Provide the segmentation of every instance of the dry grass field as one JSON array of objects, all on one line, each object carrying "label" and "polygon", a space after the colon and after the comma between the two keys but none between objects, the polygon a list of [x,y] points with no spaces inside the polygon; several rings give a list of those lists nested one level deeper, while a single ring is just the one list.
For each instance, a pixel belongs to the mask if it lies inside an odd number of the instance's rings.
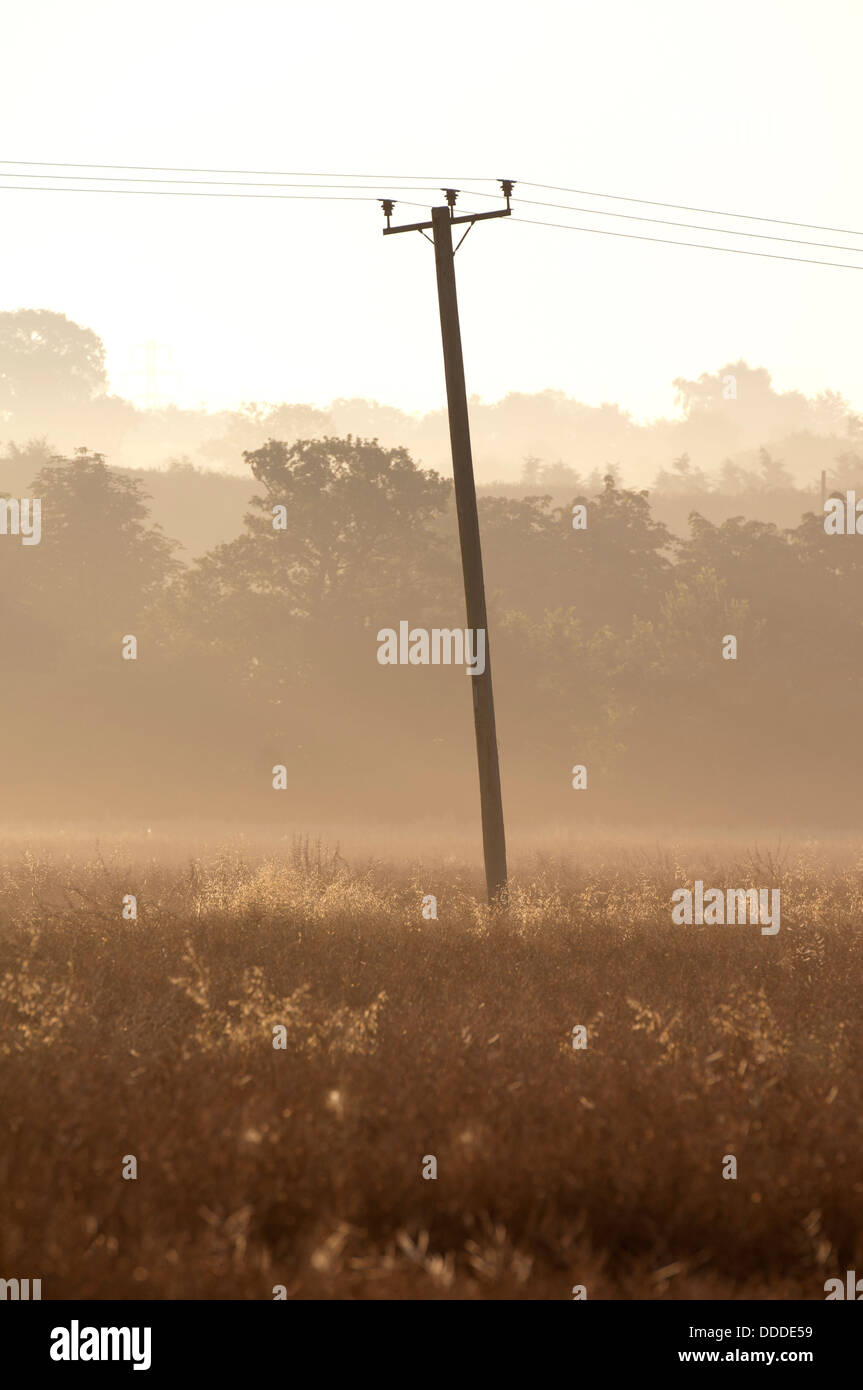
[{"label": "dry grass field", "polygon": [[[775,855],[735,847],[550,857],[526,852],[516,865],[508,909],[490,915],[474,874],[450,854],[417,868],[289,839],[279,846],[159,851],[115,844],[89,853],[60,839],[52,845],[8,841],[0,872],[0,1205],[0,1268],[5,1276],[42,1277],[44,1298],[272,1299],[276,1284],[298,1299],[569,1299],[579,1283],[591,1299],[824,1298],[824,1280],[863,1267],[863,1010],[863,862],[855,846],[799,845]],[[782,930],[771,938],[754,926],[673,926],[670,893],[696,876],[713,885],[781,887]],[[438,920],[422,918],[423,894],[437,896]],[[738,1180],[722,1179],[723,1155],[737,1156]],[[122,898],[137,896],[138,920],[122,920]],[[137,1180],[122,1179],[124,1155],[137,1157]],[[437,1180],[422,1178],[424,1156],[437,1157]],[[587,1027],[587,1048],[573,1049],[572,1028]],[[273,1026],[286,1027],[287,1048],[273,1049]]]}]

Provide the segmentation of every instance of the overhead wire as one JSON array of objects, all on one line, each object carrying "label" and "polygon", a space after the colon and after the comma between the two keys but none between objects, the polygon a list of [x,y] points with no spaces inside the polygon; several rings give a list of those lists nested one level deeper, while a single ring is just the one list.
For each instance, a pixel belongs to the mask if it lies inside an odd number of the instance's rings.
[{"label": "overhead wire", "polygon": [[558,209],[556,210],[618,218],[705,232],[783,242],[790,244],[859,253],[863,252],[863,246],[855,247],[832,243],[827,243],[783,236],[776,234],[707,226],[642,215],[540,201],[513,196],[512,201],[519,204]]},{"label": "overhead wire", "polygon": [[712,209],[639,198],[631,196],[536,183],[521,179],[521,186],[584,196],[604,198],[616,201],[625,201],[680,211],[754,221],[758,221],[810,230],[816,230],[848,235],[863,236],[863,231],[783,219],[771,216],[743,213],[719,209]]},{"label": "overhead wire", "polygon": [[[349,201],[380,202],[379,198],[369,194],[351,195],[250,193],[228,192],[200,192],[188,189],[141,189],[119,188],[94,188],[30,185],[0,184],[0,192],[7,190],[47,192],[57,193],[146,196],[161,196],[219,198],[235,198],[240,200],[263,199],[290,201]],[[426,207],[425,203],[403,201],[403,206]]]},{"label": "overhead wire", "polygon": [[[84,169],[117,170],[138,173],[152,171],[157,177],[159,173],[222,174],[245,177],[348,179],[370,179],[391,183],[429,179],[433,184],[500,182],[490,176],[433,176],[422,174],[332,173],[293,171],[205,168],[194,166],[170,166],[88,163],[63,161],[0,160],[0,164],[46,169]],[[606,192],[542,183],[524,179],[515,181],[522,187],[632,203],[711,216],[720,216],[742,220],[768,222],[773,224],[845,235],[863,236],[860,230],[804,222],[764,215],[695,206]],[[482,192],[479,196],[497,196]]]},{"label": "overhead wire", "polygon": [[[330,200],[337,200],[332,195],[343,190],[378,188],[377,184],[312,184],[270,183],[264,184],[223,180],[172,179],[154,177],[146,178],[119,178],[103,175],[39,174],[22,174],[8,175],[0,171],[0,179],[11,177],[23,177],[34,180],[47,177],[90,183],[152,183],[186,185],[193,184],[253,190],[257,188],[316,189],[330,195]],[[783,237],[775,234],[709,227],[642,215],[568,205],[513,196],[512,202],[528,206],[537,206],[587,214],[641,221],[699,231],[706,231],[792,244],[853,252],[863,252],[863,247],[849,247],[838,244]],[[500,196],[480,190],[461,189],[468,196],[494,198]],[[394,191],[426,192],[432,185],[410,185]],[[0,183],[0,187],[16,188],[17,185]]]},{"label": "overhead wire", "polygon": [[744,255],[858,271],[863,269],[863,265],[857,265],[827,261],[815,258],[798,257],[777,253],[760,252],[748,249],[713,245],[611,230],[604,228],[588,227],[522,218],[512,218],[513,222],[616,237],[676,246],[717,251],[729,254]]},{"label": "overhead wire", "polygon": [[431,176],[423,174],[401,175],[371,173],[337,173],[327,174],[316,172],[298,171],[250,170],[196,168],[191,166],[171,166],[80,163],[53,161],[0,160],[0,164],[10,164],[44,168],[115,169],[137,172],[152,170],[158,172],[204,174],[222,174],[290,178],[365,178],[390,182],[423,179],[430,179],[435,183],[499,181],[483,176]]},{"label": "overhead wire", "polygon": [[[311,188],[323,190],[360,189],[380,189],[380,182],[369,184],[353,183],[349,184],[291,183],[280,182],[268,183],[251,182],[247,180],[171,179],[155,176],[144,178],[103,175],[43,174],[30,174],[0,170],[0,178],[25,178],[30,180],[53,178],[79,182],[118,183],[151,183],[189,185],[207,185],[240,188],[268,187],[273,188]],[[421,185],[399,186],[398,192],[427,192],[436,185]],[[499,197],[500,195],[481,191],[463,190],[479,197]]]},{"label": "overhead wire", "polygon": [[[0,160],[0,165],[17,164],[42,169],[104,169],[152,173],[142,178],[112,175],[48,173],[30,175],[0,168],[0,190],[85,193],[303,201],[380,201],[380,194],[356,193],[351,190],[380,187],[380,181],[432,176],[345,174],[287,174],[276,171],[209,169],[186,166],[144,166]],[[751,238],[858,254],[863,248],[746,230],[686,223],[670,219],[562,204],[513,195],[512,201],[518,205],[544,207],[586,215],[619,218],[724,236]],[[863,269],[854,264],[661,237],[524,217],[513,217],[514,222],[641,241],[843,269]],[[651,206],[815,230],[830,231],[849,236],[863,236],[862,232],[755,215],[700,208],[519,180],[519,186],[611,199]],[[159,176],[164,173],[215,174],[285,178],[350,178],[356,181],[348,184],[253,184],[194,178],[168,179]],[[81,183],[151,183],[187,185],[179,188],[77,187],[55,184],[1,182],[16,177],[31,179],[52,178]],[[389,185],[391,192],[427,192],[433,184]],[[320,189],[316,192],[261,193],[256,188]],[[489,198],[501,195],[481,190],[459,188],[464,196]],[[482,177],[475,179],[442,179],[443,186],[452,187],[455,183],[487,181]],[[398,198],[394,200],[406,207],[425,207],[424,203]],[[356,179],[375,178],[376,184],[359,184]],[[209,185],[207,191],[198,191],[201,183]]]}]

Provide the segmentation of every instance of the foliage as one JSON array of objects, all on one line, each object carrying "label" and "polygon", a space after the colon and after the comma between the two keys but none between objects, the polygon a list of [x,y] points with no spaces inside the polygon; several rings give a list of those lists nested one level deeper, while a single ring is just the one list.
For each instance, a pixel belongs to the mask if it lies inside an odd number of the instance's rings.
[{"label": "foliage", "polygon": [[[0,1229],[3,1267],[39,1269],[45,1298],[271,1298],[276,1283],[296,1298],[568,1299],[573,1283],[586,1284],[589,1298],[824,1298],[824,1280],[863,1267],[863,1197],[858,1170],[863,1042],[858,934],[863,892],[859,855],[801,846],[771,866],[714,845],[714,883],[771,882],[782,888],[782,931],[766,944],[756,927],[675,927],[669,919],[672,888],[690,879],[692,853],[679,848],[652,860],[617,850],[606,863],[588,846],[577,863],[517,864],[509,908],[492,923],[459,861],[367,870],[330,858],[209,851],[175,867],[119,846],[88,860],[54,845],[8,859],[0,871],[0,1105],[9,1137],[5,1185],[15,1192]],[[138,893],[139,920],[120,920],[121,892]],[[422,920],[421,893],[437,893],[439,921]],[[138,1182],[120,1180],[122,1155],[138,1157]],[[438,1181],[421,1180],[424,1154],[438,1157]],[[723,1155],[738,1157],[738,1180],[722,1180]],[[587,1027],[587,1049],[572,1049],[573,1025]],[[287,1028],[287,1050],[272,1048],[275,1024]]]}]

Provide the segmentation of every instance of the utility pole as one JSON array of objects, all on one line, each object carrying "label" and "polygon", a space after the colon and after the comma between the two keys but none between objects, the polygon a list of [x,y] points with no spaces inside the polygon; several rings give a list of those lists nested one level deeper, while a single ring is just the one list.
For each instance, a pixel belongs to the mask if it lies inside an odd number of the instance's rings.
[{"label": "utility pole", "polygon": [[[455,216],[456,189],[444,189],[448,204],[431,208],[432,221],[393,227],[389,223],[395,204],[393,200],[381,200],[387,223],[384,236],[407,231],[431,232],[434,246],[454,480],[468,627],[485,633],[485,670],[471,676],[479,779],[486,882],[489,904],[502,900],[507,888],[506,848],[492,682],[490,651],[480,539],[453,256],[475,222],[511,215],[510,200],[514,181],[500,180],[506,208],[486,213]],[[463,223],[468,225],[457,246],[453,249],[452,226]]]},{"label": "utility pole", "polygon": [[135,361],[135,353],[143,348],[145,356],[145,364],[143,370],[139,368],[126,373],[127,378],[134,375],[144,375],[145,381],[144,399],[146,410],[157,410],[160,402],[159,385],[159,377],[167,375],[177,377],[177,373],[171,370],[167,372],[160,368],[158,362],[159,355],[163,350],[167,350],[170,358],[170,348],[153,340],[135,345],[132,351],[132,361]]}]

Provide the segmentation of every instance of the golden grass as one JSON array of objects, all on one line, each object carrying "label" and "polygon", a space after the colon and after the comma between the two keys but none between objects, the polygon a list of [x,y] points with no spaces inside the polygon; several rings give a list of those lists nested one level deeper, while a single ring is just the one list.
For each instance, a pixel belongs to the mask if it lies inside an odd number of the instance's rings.
[{"label": "golden grass", "polygon": [[[94,855],[60,840],[52,848],[12,845],[0,865],[0,1102],[6,1135],[0,1155],[0,1273],[43,1279],[43,1298],[269,1298],[279,1283],[295,1298],[569,1298],[573,1284],[586,1284],[589,1298],[824,1297],[824,1280],[863,1267],[861,859],[855,847],[800,846],[764,855],[733,846],[654,852],[602,847],[581,860],[524,854],[505,910],[492,915],[477,897],[476,871],[449,852],[400,869],[374,858],[348,865],[340,853],[297,841],[261,855],[247,844],[184,856],[118,845]],[[751,926],[681,927],[671,924],[671,891],[696,875],[713,885],[782,887],[782,930],[772,939]],[[422,919],[422,894],[437,894],[438,921]],[[121,919],[121,898],[137,894],[138,921]],[[138,1157],[138,1181],[120,1178],[125,1154]],[[737,1155],[738,1181],[722,1180],[724,1154]],[[438,1157],[438,1181],[421,1178],[425,1154]],[[588,1027],[588,1049],[572,1049],[573,1025]],[[287,1050],[274,1050],[272,1028],[287,1028]]]}]

